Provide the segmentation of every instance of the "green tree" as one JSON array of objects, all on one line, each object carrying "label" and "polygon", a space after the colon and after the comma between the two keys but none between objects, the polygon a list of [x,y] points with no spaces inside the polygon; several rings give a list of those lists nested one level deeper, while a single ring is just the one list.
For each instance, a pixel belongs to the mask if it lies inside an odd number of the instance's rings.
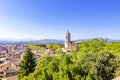
[{"label": "green tree", "polygon": [[[116,77],[120,75],[120,42],[116,42],[112,43],[102,39],[93,39],[95,40],[86,41],[78,44],[79,48],[79,50],[75,52],[69,52],[69,54],[67,54],[56,56],[48,56],[48,55],[40,57],[40,58],[37,63],[37,65],[34,72],[29,75],[21,79],[24,80],[111,80]],[[55,45],[54,48],[56,52],[57,53],[61,53],[60,48],[59,48]],[[54,44],[48,45],[48,47],[53,49],[53,46]],[[50,47],[51,45],[52,47]]]},{"label": "green tree", "polygon": [[49,49],[53,48],[53,45],[51,44],[46,44],[46,47]]},{"label": "green tree", "polygon": [[83,54],[86,53],[94,53],[102,51],[100,50],[104,50],[104,49],[108,43],[107,42],[106,40],[102,39],[98,40],[100,39],[92,39],[94,40],[83,42],[78,44],[79,48],[78,52]]},{"label": "green tree", "polygon": [[90,53],[86,54],[82,56],[80,62],[82,65],[83,70],[85,70],[87,74],[89,74],[91,76],[91,80],[112,80],[114,78],[115,70],[116,72],[118,65],[119,67],[118,63],[119,63],[116,56],[111,53],[108,51],[101,51],[101,52],[92,54]]},{"label": "green tree", "polygon": [[54,52],[58,54],[63,54],[63,53],[62,49],[58,49]]},{"label": "green tree", "polygon": [[36,63],[36,59],[33,53],[32,53],[30,49],[27,49],[23,57],[23,61],[22,59],[20,63],[20,68],[18,72],[18,76],[19,80],[23,78],[25,76],[27,76],[35,70]]}]

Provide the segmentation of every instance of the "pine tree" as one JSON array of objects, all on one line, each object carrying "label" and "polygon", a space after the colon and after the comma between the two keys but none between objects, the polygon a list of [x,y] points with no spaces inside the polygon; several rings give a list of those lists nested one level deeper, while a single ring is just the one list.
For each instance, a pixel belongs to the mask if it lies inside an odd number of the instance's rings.
[{"label": "pine tree", "polygon": [[19,80],[25,76],[27,76],[35,70],[36,63],[36,59],[34,55],[31,51],[30,49],[27,49],[23,57],[23,58],[20,63],[20,68],[18,72],[18,76]]}]

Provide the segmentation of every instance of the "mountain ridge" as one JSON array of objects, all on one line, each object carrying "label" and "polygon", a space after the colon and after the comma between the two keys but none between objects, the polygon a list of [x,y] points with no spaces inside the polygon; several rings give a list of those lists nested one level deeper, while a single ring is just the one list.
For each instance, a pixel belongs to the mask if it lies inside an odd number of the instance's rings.
[{"label": "mountain ridge", "polygon": [[[50,43],[63,44],[64,42],[64,40],[60,39],[41,39],[39,40],[29,39],[17,40],[13,39],[0,39],[0,44],[25,44],[30,43],[43,44]],[[84,41],[93,40],[91,39],[79,39],[77,40],[72,40],[73,42],[76,41]],[[106,39],[104,40],[108,40],[108,42],[115,42],[120,41],[120,40],[110,39]],[[103,39],[105,38],[95,38],[98,39]],[[94,39],[94,38],[93,37],[93,39]]]}]

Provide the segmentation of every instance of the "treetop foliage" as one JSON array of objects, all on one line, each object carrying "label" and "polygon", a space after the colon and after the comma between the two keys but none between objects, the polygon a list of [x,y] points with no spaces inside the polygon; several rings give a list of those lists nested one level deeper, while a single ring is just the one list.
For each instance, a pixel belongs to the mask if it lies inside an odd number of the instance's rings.
[{"label": "treetop foliage", "polygon": [[101,39],[102,40],[97,39],[93,39],[95,40],[83,42],[78,44],[79,48],[80,49],[76,52],[71,52],[68,54],[67,54],[60,56],[46,56],[40,57],[40,58],[37,63],[37,65],[34,72],[30,73],[28,76],[24,76],[21,80],[111,80],[117,76],[119,76],[120,74],[120,63],[119,65],[120,59],[120,42],[110,43],[105,40]]},{"label": "treetop foliage", "polygon": [[36,63],[36,59],[33,53],[32,53],[30,49],[27,49],[24,55],[22,60],[21,61],[19,67],[20,65],[20,68],[18,72],[18,78],[20,79],[24,77],[25,76],[27,76],[35,70]]}]

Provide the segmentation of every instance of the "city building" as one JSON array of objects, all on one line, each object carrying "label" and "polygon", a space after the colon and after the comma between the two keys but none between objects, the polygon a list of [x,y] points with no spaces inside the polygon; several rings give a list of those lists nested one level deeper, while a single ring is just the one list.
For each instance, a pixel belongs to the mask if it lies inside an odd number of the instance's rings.
[{"label": "city building", "polygon": [[67,31],[65,41],[64,48],[66,51],[65,52],[71,51],[72,50],[76,51],[78,48],[77,44],[81,43],[83,41],[71,41],[71,35],[69,31]]}]

